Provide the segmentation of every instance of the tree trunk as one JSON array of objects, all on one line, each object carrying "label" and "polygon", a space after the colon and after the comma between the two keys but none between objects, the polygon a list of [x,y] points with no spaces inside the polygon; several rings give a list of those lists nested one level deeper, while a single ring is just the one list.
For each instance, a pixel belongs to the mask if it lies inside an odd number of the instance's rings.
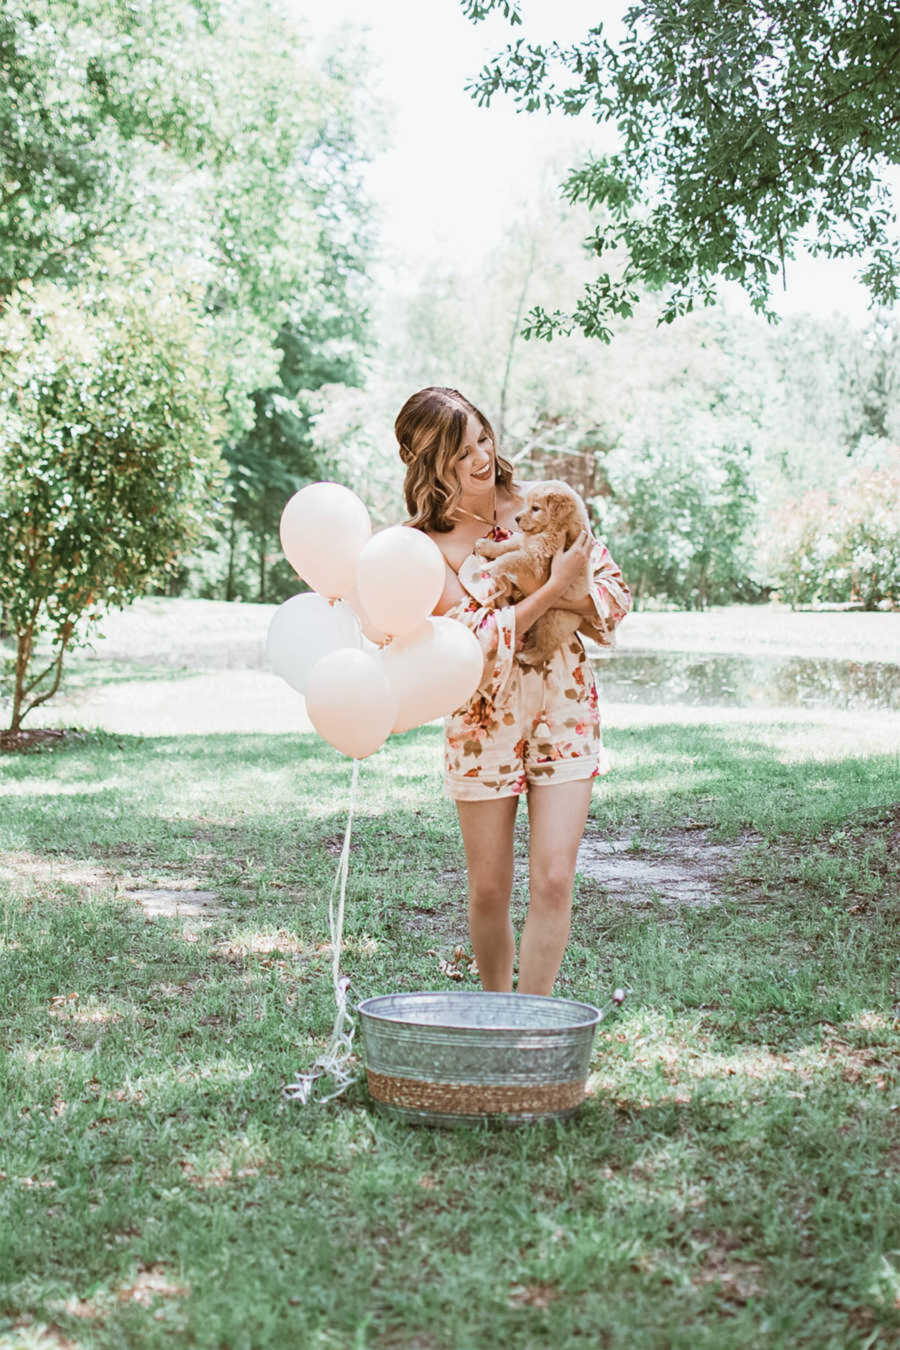
[{"label": "tree trunk", "polygon": [[529,258],[524,280],[519,297],[515,317],[510,336],[504,373],[500,396],[500,407],[498,438],[501,446],[504,442],[505,434],[506,408],[510,382],[513,354],[516,340],[518,336],[528,286],[533,273],[536,253],[536,245],[533,237],[530,246]]},{"label": "tree trunk", "polygon": [[235,513],[232,509],[229,531],[229,550],[225,589],[225,601],[231,601],[235,600],[235,564],[237,529]]},{"label": "tree trunk", "polygon": [[[60,631],[59,647],[51,663],[28,683],[27,679],[32,658],[36,626],[40,605],[39,600],[32,608],[31,616],[24,628],[18,630],[12,712],[9,730],[16,733],[20,730],[22,722],[29,712],[55,696],[60,684],[64,656],[74,629],[74,622],[68,619]],[[25,702],[51,672],[55,675],[51,686],[42,694]]]},{"label": "tree trunk", "polygon": [[25,712],[24,706],[25,698],[25,681],[32,650],[34,630],[33,621],[24,628],[18,631],[17,636],[12,712],[9,731],[19,732]]},{"label": "tree trunk", "polygon": [[258,603],[266,603],[266,536],[264,531],[261,527],[257,536],[258,564]]}]

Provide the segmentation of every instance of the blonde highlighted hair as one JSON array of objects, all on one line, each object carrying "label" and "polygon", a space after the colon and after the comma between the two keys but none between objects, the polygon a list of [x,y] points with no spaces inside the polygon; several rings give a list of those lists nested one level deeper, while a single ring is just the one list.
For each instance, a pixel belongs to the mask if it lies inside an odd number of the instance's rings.
[{"label": "blonde highlighted hair", "polygon": [[454,466],[463,443],[469,413],[474,414],[494,443],[495,482],[510,490],[513,486],[513,465],[499,456],[496,437],[488,419],[456,389],[441,387],[428,387],[412,395],[402,407],[395,421],[395,430],[401,459],[407,467],[403,493],[410,516],[408,524],[425,531],[448,532],[455,526],[452,513],[460,498],[461,492]]}]

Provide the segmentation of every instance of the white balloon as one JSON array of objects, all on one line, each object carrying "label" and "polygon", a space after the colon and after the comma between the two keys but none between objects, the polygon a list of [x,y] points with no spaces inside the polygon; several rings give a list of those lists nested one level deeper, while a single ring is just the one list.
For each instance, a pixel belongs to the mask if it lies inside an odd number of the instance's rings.
[{"label": "white balloon", "polygon": [[343,597],[355,586],[357,558],[372,533],[367,509],[359,497],[344,486],[331,482],[320,482],[306,486],[291,497],[284,508],[280,523],[280,538],[285,555],[298,574],[314,589],[327,598]]},{"label": "white balloon", "polygon": [[397,703],[379,659],[355,648],[342,648],[322,657],[310,672],[306,693],[306,708],[311,722],[321,736],[342,753],[360,759],[372,754],[383,744],[390,732],[397,715]]},{"label": "white balloon", "polygon": [[266,654],[272,670],[301,694],[305,693],[308,677],[314,665],[324,656],[338,648],[361,647],[359,622],[351,607],[343,601],[331,603],[314,591],[292,597],[279,606],[272,617],[266,640]]},{"label": "white balloon", "polygon": [[482,678],[484,659],[481,646],[471,630],[457,620],[436,616],[426,620],[412,633],[394,641],[380,653],[380,660],[396,699],[398,711],[392,727],[393,732],[401,732],[452,712],[470,698]]},{"label": "white balloon", "polygon": [[346,602],[350,605],[357,617],[363,634],[372,643],[379,646],[387,640],[388,635],[373,624],[359,597],[358,588],[355,584],[353,590],[346,595]]},{"label": "white balloon", "polygon": [[392,526],[374,535],[360,552],[357,567],[357,587],[359,599],[372,625],[395,637],[412,632],[433,610],[443,591],[446,573],[443,556],[435,543],[418,529],[404,526]]}]

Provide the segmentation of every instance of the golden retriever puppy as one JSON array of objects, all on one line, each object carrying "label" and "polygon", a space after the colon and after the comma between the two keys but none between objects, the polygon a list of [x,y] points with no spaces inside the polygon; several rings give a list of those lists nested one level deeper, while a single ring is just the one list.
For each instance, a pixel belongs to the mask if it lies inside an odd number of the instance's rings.
[{"label": "golden retriever puppy", "polygon": [[[492,562],[486,569],[501,586],[500,597],[514,601],[529,595],[549,578],[551,560],[558,550],[568,548],[589,524],[586,509],[579,495],[561,480],[545,480],[530,484],[524,491],[524,504],[515,519],[520,529],[505,541],[482,539],[475,545],[475,552]],[[529,630],[517,658],[523,665],[541,666],[576,630],[582,620],[577,613],[551,608]],[[584,576],[576,579],[565,592],[565,599],[576,601],[587,597],[590,585],[590,564],[585,561]]]}]

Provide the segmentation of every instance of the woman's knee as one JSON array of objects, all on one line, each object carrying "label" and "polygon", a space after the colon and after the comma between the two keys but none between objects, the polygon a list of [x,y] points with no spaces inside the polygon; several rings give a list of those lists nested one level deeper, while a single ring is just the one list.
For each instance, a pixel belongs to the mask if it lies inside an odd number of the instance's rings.
[{"label": "woman's knee", "polygon": [[574,878],[574,870],[564,862],[554,860],[546,864],[532,867],[531,871],[530,888],[532,900],[536,899],[545,906],[560,909],[568,908],[571,902]]},{"label": "woman's knee", "polygon": [[469,890],[469,902],[470,910],[480,915],[489,916],[507,912],[509,907],[511,887],[496,879],[488,879],[483,881],[470,881]]}]

